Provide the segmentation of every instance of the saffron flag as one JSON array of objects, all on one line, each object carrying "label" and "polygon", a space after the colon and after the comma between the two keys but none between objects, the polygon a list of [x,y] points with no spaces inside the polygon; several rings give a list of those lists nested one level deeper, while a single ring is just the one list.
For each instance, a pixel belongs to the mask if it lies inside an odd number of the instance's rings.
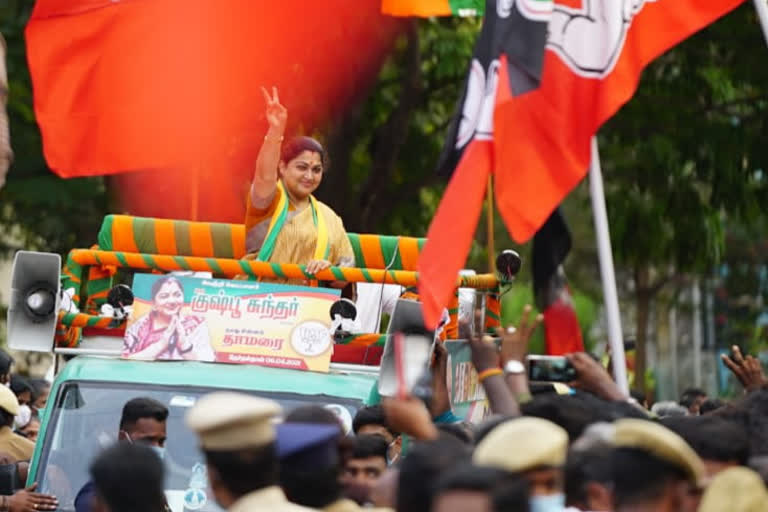
[{"label": "saffron flag", "polygon": [[[428,232],[428,240],[420,260],[421,285],[420,294],[425,306],[425,322],[434,327],[444,306],[449,301],[456,275],[465,261],[474,234],[489,173],[494,174],[496,203],[511,235],[517,242],[525,242],[533,235],[572,188],[585,176],[589,165],[591,136],[633,95],[644,67],[665,51],[741,4],[743,0],[562,0],[544,3],[534,0],[486,0],[486,15],[460,106],[448,135],[441,168],[453,174]],[[544,23],[547,37],[523,40],[527,47],[522,53],[509,43],[520,38],[516,29]],[[539,76],[531,73],[530,63],[538,62],[543,53],[543,66]]]},{"label": "saffron flag", "polygon": [[26,30],[27,53],[34,90],[34,107],[42,135],[44,153],[49,167],[61,177],[118,174],[109,181],[123,197],[123,209],[135,215],[187,218],[191,201],[200,202],[199,220],[243,222],[247,187],[253,175],[256,157],[267,127],[260,87],[278,86],[281,100],[289,112],[289,135],[304,129],[309,133],[340,114],[370,88],[402,25],[400,20],[380,15],[380,0],[326,0],[322,2],[231,0],[220,2],[209,0],[37,0]]},{"label": "saffron flag", "polygon": [[532,266],[534,295],[537,306],[544,316],[545,341],[546,353],[550,355],[559,355],[585,351],[580,327],[562,265],[571,248],[571,236],[559,207],[549,217],[533,237]]}]

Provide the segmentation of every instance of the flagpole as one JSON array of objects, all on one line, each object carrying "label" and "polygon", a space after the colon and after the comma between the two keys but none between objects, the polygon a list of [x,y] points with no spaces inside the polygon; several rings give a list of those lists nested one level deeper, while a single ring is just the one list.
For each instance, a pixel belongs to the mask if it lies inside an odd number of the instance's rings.
[{"label": "flagpole", "polygon": [[[591,140],[591,159],[589,173],[589,180],[600,268],[607,319],[609,345],[611,349],[612,366],[616,383],[623,392],[629,396],[624,347],[615,276],[609,229],[598,148],[597,137],[593,136]],[[638,375],[637,379],[644,379],[643,375]]]},{"label": "flagpole", "polygon": [[760,24],[767,44],[768,44],[768,3],[766,3],[766,0],[754,0],[754,2]]},{"label": "flagpole", "polygon": [[488,261],[489,273],[495,273],[495,240],[494,217],[493,188],[493,174],[489,172],[487,190],[487,239]]}]

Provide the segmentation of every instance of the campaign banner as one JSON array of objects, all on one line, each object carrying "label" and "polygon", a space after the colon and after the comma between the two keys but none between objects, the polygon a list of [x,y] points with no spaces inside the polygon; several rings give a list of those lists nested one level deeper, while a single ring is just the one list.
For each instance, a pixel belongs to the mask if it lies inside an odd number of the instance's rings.
[{"label": "campaign banner", "polygon": [[463,418],[467,421],[473,423],[479,423],[490,414],[489,405],[482,385],[478,379],[478,375],[471,360],[471,350],[469,344],[466,340],[446,340],[444,345],[448,353],[448,360],[447,385],[454,414]]},{"label": "campaign banner", "polygon": [[123,358],[148,360],[190,360],[257,365],[324,372],[328,372],[333,345],[330,333],[330,307],[340,296],[340,290],[247,281],[197,278],[171,275],[136,274],[133,283],[134,302],[124,338]]}]

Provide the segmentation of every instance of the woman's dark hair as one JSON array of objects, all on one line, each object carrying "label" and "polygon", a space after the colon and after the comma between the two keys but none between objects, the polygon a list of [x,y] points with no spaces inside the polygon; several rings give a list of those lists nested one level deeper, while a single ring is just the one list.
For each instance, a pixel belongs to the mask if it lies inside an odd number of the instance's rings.
[{"label": "woman's dark hair", "polygon": [[282,145],[280,158],[283,163],[287,164],[303,152],[308,151],[320,154],[323,171],[327,170],[329,163],[327,154],[322,144],[313,138],[305,136],[298,136],[292,138]]},{"label": "woman's dark hair", "polygon": [[166,276],[159,279],[154,282],[151,288],[151,298],[153,301],[160,290],[164,285],[170,282],[176,283],[183,293],[184,289],[183,286],[179,280],[179,279],[174,276]]}]

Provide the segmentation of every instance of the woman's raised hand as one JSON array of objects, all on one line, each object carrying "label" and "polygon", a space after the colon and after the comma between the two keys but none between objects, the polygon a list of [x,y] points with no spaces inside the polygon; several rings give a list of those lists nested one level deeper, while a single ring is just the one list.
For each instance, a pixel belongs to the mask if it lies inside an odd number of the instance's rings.
[{"label": "woman's raised hand", "polygon": [[270,131],[281,137],[284,132],[287,121],[287,110],[280,102],[277,89],[276,87],[272,87],[272,95],[270,95],[266,89],[262,86],[262,92],[264,96],[266,104],[266,118],[268,122]]}]

